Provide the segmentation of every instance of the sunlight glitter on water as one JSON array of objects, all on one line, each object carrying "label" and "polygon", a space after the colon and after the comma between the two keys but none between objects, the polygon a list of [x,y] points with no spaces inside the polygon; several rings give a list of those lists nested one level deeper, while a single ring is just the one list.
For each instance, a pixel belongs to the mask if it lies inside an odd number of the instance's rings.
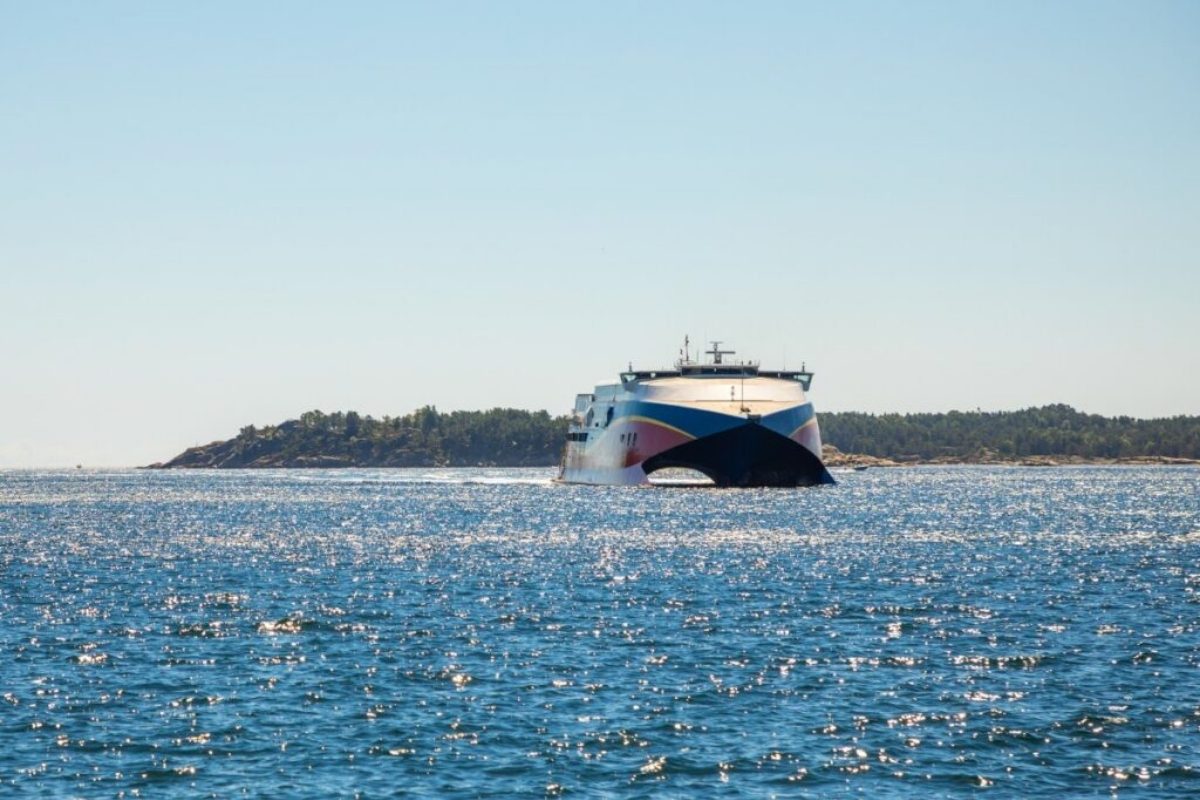
[{"label": "sunlight glitter on water", "polygon": [[610,489],[552,484],[553,471],[345,471],[238,473],[0,473],[0,648],[10,656],[0,666],[0,785],[36,795],[382,793],[401,787],[437,796],[584,794],[949,796],[986,790],[989,796],[1070,795],[1173,797],[1200,789],[1200,479],[1195,469],[1093,469],[932,468],[851,473],[837,486],[812,490]]}]

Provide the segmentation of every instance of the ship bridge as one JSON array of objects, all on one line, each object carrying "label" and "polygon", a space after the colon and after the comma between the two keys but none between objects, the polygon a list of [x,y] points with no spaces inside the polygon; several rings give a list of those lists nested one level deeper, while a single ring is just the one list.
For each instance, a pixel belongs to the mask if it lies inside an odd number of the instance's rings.
[{"label": "ship bridge", "polygon": [[813,374],[802,366],[800,370],[761,370],[758,361],[725,361],[724,356],[736,355],[734,350],[722,350],[720,341],[711,342],[712,348],[704,353],[710,358],[704,363],[691,359],[687,348],[687,339],[680,358],[673,367],[655,370],[634,370],[631,365],[628,371],[621,373],[620,377],[625,389],[632,390],[634,384],[670,378],[702,378],[719,379],[756,377],[798,381],[805,392],[809,390]]}]

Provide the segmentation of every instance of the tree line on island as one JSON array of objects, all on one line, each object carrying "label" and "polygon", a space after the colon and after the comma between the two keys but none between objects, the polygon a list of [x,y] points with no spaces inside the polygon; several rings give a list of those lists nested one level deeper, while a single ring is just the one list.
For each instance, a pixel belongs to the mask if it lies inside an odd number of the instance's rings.
[{"label": "tree line on island", "polygon": [[[264,427],[246,426],[232,439],[195,447],[156,467],[237,468],[288,467],[543,466],[559,463],[569,418],[538,411],[498,408],[485,411],[440,412],[430,405],[403,416],[376,418],[352,412],[324,413],[310,410],[294,420]],[[824,442],[843,452],[901,461],[936,461],[1017,460],[1040,457],[1091,459],[1163,458],[1200,459],[1200,416],[1184,416],[1147,420],[1086,414],[1062,404],[1009,412],[961,412],[875,415],[855,412],[820,413],[819,418]]]},{"label": "tree line on island", "polygon": [[963,460],[1017,460],[1035,457],[1070,457],[1082,459],[1200,458],[1200,416],[1187,416],[1153,419],[1113,417],[1082,413],[1063,403],[1009,412],[960,412],[875,415],[855,412],[818,414],[823,440],[843,451],[902,461]]},{"label": "tree line on island", "polygon": [[552,417],[546,412],[499,408],[486,411],[456,411],[443,414],[430,405],[404,416],[376,418],[352,412],[323,413],[313,410],[278,425],[257,428],[252,425],[244,427],[235,438],[190,449],[165,464],[152,466],[173,467],[328,467],[351,466],[378,467],[449,466],[544,466],[558,463],[567,426],[567,417]]}]

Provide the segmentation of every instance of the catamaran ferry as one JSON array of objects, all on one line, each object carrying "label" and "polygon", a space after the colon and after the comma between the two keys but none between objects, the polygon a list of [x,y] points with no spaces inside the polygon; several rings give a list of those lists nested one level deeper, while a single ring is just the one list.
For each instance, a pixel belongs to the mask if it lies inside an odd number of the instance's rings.
[{"label": "catamaran ferry", "polygon": [[807,397],[813,374],[802,367],[800,371],[765,371],[754,361],[726,361],[735,351],[722,349],[715,341],[704,362],[690,358],[687,339],[674,368],[646,371],[632,369],[620,374],[620,382],[597,385],[593,392],[577,395],[559,477],[563,482],[608,485],[635,485],[649,482],[649,474],[669,467],[698,471],[718,486],[807,486],[835,482],[821,460],[821,438],[813,406]]}]

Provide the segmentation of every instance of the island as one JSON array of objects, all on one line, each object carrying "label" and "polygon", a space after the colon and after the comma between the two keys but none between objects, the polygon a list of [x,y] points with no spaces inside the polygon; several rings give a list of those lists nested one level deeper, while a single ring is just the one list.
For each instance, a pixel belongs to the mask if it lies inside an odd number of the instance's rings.
[{"label": "island", "polygon": [[[1141,419],[1087,414],[1059,404],[1017,411],[886,414],[827,412],[819,414],[826,464],[833,467],[902,466],[916,464],[982,463],[1038,466],[1087,463],[1200,464],[1200,416]],[[233,438],[192,447],[166,462],[151,464],[149,468],[257,468],[551,466],[559,463],[569,417],[511,408],[444,413],[428,405],[404,416],[376,418],[352,412],[323,413],[313,410],[279,424],[261,427],[246,426]]]}]

